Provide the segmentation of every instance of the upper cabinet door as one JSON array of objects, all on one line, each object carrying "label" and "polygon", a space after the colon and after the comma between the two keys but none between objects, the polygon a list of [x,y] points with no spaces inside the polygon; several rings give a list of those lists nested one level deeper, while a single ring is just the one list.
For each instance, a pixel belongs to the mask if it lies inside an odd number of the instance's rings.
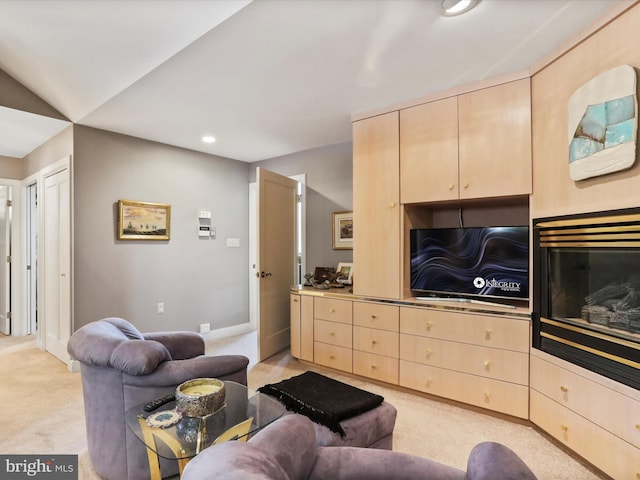
[{"label": "upper cabinet door", "polygon": [[353,253],[354,271],[354,294],[359,295],[398,299],[401,294],[401,262],[399,172],[399,113],[397,111],[353,122],[353,163],[354,249]]},{"label": "upper cabinet door", "polygon": [[458,168],[458,114],[457,97],[452,97],[400,110],[400,151],[401,199],[402,203],[416,203],[459,199]]},{"label": "upper cabinet door", "polygon": [[458,99],[459,131],[459,157],[460,199],[485,198],[528,194],[532,193],[531,130],[530,80],[528,78],[460,95]]}]

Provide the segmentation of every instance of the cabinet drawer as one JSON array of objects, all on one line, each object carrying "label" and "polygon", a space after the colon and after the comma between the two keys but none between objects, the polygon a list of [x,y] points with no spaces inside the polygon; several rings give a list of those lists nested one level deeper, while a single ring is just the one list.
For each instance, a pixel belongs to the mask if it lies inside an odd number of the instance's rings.
[{"label": "cabinet drawer", "polygon": [[352,324],[352,302],[347,300],[341,300],[329,298],[314,298],[314,316],[315,318],[348,324]]},{"label": "cabinet drawer", "polygon": [[531,390],[531,420],[552,436],[613,478],[630,480],[640,478],[640,450],[622,440],[570,410],[534,390]]},{"label": "cabinet drawer", "polygon": [[314,324],[314,341],[343,347],[351,349],[352,347],[352,329],[351,325],[315,319]]},{"label": "cabinet drawer", "polygon": [[353,324],[358,326],[367,327],[395,332],[399,332],[399,306],[360,302],[353,302]]},{"label": "cabinet drawer", "polygon": [[352,349],[316,342],[314,346],[314,363],[336,369],[348,372],[352,372]]},{"label": "cabinet drawer", "polygon": [[528,419],[529,413],[529,387],[453,371],[406,361],[400,359],[399,378],[399,385],[416,390],[477,406],[517,417]]},{"label": "cabinet drawer", "polygon": [[477,314],[473,313],[450,312],[409,307],[401,307],[400,312],[400,329],[401,333],[455,341],[523,352],[529,352],[529,321],[512,318]]},{"label": "cabinet drawer", "polygon": [[531,387],[552,400],[586,418],[610,432],[635,446],[640,448],[640,402],[608,388],[579,375],[532,355],[531,360]]},{"label": "cabinet drawer", "polygon": [[398,385],[398,377],[399,363],[398,359],[359,351],[353,351],[353,373],[388,383],[394,384]]},{"label": "cabinet drawer", "polygon": [[356,350],[377,354],[389,357],[398,358],[399,352],[399,333],[355,326],[353,328],[353,348]]},{"label": "cabinet drawer", "polygon": [[402,359],[410,361],[496,379],[524,385],[529,385],[529,355],[525,353],[466,344],[410,335],[400,334],[400,350]]}]

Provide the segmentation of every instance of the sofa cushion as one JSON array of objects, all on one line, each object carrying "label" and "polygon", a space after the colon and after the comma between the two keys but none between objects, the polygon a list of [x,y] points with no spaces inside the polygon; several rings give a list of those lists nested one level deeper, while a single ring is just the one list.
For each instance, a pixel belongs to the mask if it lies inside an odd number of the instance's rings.
[{"label": "sofa cushion", "polygon": [[145,375],[155,371],[159,364],[165,361],[171,360],[171,356],[167,348],[160,343],[152,340],[128,340],[120,343],[113,350],[109,361],[109,365],[120,371],[134,375]]},{"label": "sofa cushion", "polygon": [[475,446],[471,452],[468,460],[467,471],[467,480],[493,480],[497,479],[506,480],[536,480],[535,476],[521,458],[510,449],[504,445],[494,442],[484,442]]}]

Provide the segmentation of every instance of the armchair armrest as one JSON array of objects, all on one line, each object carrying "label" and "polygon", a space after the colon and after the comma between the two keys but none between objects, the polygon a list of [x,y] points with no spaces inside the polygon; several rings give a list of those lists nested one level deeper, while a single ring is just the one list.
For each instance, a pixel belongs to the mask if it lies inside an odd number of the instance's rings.
[{"label": "armchair armrest", "polygon": [[246,369],[249,362],[248,358],[238,355],[230,355],[212,356],[202,355],[191,359],[167,361],[160,364],[155,371],[147,375],[135,375],[123,374],[123,385],[150,388],[167,387],[174,387],[186,381],[194,378],[211,377],[224,380],[228,377],[244,378],[246,383]]},{"label": "armchair armrest", "polygon": [[157,332],[142,334],[146,340],[154,340],[164,345],[168,350],[173,360],[180,360],[192,358],[205,353],[205,343],[203,337],[198,333],[186,331],[175,331],[173,332]]},{"label": "armchair armrest", "polygon": [[536,480],[535,476],[529,468],[517,454],[504,445],[494,442],[483,442],[474,447],[468,459],[467,474],[467,480],[493,480],[497,479],[508,480]]}]

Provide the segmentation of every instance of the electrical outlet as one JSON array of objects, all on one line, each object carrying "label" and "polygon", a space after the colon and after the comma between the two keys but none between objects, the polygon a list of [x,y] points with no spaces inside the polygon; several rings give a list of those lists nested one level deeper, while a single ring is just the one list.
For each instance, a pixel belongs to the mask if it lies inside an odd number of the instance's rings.
[{"label": "electrical outlet", "polygon": [[163,302],[158,302],[157,305],[157,313],[159,314],[163,314],[165,310],[165,307]]},{"label": "electrical outlet", "polygon": [[199,333],[206,333],[210,332],[210,323],[204,323],[199,325]]}]

